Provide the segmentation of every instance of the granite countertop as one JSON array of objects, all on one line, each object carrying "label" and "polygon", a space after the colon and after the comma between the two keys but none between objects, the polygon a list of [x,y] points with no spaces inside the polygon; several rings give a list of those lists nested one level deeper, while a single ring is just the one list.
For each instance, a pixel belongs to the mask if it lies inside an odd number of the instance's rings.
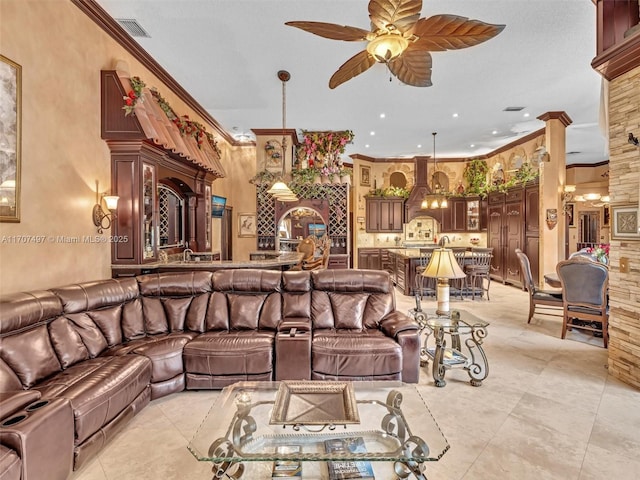
[{"label": "granite countertop", "polygon": [[237,268],[255,268],[257,269],[297,264],[304,254],[296,252],[286,252],[278,255],[275,259],[235,261],[231,260],[217,261],[191,261],[187,262],[181,261],[175,261],[166,263],[158,262],[148,263],[136,265],[112,265],[112,270],[121,269],[142,268],[183,269],[187,266],[193,270],[207,270],[213,268],[223,269],[226,268],[230,269]]}]

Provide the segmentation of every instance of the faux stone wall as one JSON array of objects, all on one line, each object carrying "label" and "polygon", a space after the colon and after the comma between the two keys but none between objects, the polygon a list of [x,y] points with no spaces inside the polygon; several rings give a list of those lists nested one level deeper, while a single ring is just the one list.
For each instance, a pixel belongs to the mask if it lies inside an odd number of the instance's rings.
[{"label": "faux stone wall", "polygon": [[[640,388],[640,240],[621,240],[611,239],[610,280],[609,359],[608,364],[610,373],[621,380]],[[610,176],[609,188],[612,204],[612,213],[616,205],[634,205],[638,208],[640,184],[640,149],[628,143],[629,132],[640,137],[640,66],[611,81],[609,91]],[[620,257],[627,257],[630,269],[628,273],[620,273]]]}]

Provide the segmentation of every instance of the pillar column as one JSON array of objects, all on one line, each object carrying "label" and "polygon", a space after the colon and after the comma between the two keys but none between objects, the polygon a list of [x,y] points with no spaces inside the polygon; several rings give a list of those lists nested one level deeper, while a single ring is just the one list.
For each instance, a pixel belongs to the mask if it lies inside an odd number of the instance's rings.
[{"label": "pillar column", "polygon": [[[565,183],[566,173],[566,127],[573,122],[566,113],[561,111],[553,111],[544,113],[536,118],[545,122],[545,147],[548,155],[543,158],[540,164],[540,197],[539,220],[540,230],[539,259],[540,285],[544,283],[543,274],[555,272],[556,263],[564,259],[564,247],[566,231],[566,222],[563,214],[562,195]],[[557,223],[551,229],[547,222],[549,216],[553,216],[553,210],[555,210]]]}]

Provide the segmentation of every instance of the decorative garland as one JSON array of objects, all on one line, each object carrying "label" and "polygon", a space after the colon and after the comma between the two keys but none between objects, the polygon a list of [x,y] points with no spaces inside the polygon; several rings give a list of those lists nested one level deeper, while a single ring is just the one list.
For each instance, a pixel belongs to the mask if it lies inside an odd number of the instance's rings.
[{"label": "decorative garland", "polygon": [[[214,136],[210,133],[206,131],[206,127],[198,122],[190,120],[187,115],[178,117],[167,101],[162,97],[155,87],[151,89],[151,93],[156,101],[167,117],[171,121],[177,126],[182,136],[192,136],[196,141],[198,147],[200,150],[205,139],[207,139],[210,145],[217,155],[221,156],[222,153]],[[125,116],[132,114],[135,106],[138,101],[143,101],[142,96],[142,89],[147,85],[139,77],[135,76],[130,78],[132,89],[123,99],[126,102],[122,109],[125,110]]]},{"label": "decorative garland", "polygon": [[125,97],[123,95],[123,100],[125,101],[125,105],[122,107],[125,112],[125,116],[132,114],[134,110],[134,108],[138,101],[143,101],[141,96],[142,94],[142,90],[146,85],[139,77],[135,76],[130,78],[130,81],[132,88]]}]

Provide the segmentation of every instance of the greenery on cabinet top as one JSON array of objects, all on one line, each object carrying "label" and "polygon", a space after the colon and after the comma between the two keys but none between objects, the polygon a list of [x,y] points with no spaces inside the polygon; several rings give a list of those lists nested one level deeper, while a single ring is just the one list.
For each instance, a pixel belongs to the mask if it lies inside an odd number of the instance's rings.
[{"label": "greenery on cabinet top", "polygon": [[[528,163],[523,163],[521,167],[506,178],[503,171],[501,177],[491,171],[485,159],[474,159],[469,162],[462,173],[467,187],[461,184],[446,194],[451,197],[457,197],[478,196],[484,198],[491,192],[504,192],[513,187],[524,185],[537,179],[539,175],[539,170]],[[320,169],[314,167],[294,170],[291,173],[292,178],[291,182],[292,186],[312,184],[317,182],[317,178],[322,174]],[[398,197],[406,199],[410,196],[411,189],[398,187],[370,189],[367,196],[372,197]],[[281,175],[263,169],[248,181],[254,184],[269,184],[281,179]],[[338,175],[352,175],[352,170],[347,168],[340,168]]]}]

